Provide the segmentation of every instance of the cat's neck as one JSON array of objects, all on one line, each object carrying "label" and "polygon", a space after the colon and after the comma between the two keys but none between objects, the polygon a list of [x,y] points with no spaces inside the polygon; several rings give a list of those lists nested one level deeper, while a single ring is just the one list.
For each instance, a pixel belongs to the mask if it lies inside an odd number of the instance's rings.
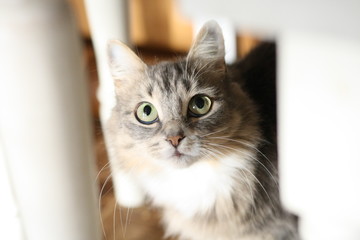
[{"label": "cat's neck", "polygon": [[[252,171],[249,166],[243,164],[248,161],[241,160],[242,156],[235,154],[230,154],[217,159],[209,159],[197,162],[186,168],[165,168],[160,172],[155,175],[149,175],[145,174],[140,177],[144,185],[152,200],[154,205],[159,206],[170,206],[180,212],[187,217],[191,217],[200,214],[206,214],[213,209],[216,203],[220,199],[233,205],[233,193],[236,185],[240,185],[237,178],[239,175],[246,175]],[[249,192],[249,184],[252,185],[250,178],[243,190]]]}]

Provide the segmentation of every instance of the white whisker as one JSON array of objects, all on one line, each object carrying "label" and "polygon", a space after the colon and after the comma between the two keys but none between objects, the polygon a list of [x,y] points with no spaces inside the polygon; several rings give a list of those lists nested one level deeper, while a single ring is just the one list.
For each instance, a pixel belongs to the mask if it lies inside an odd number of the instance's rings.
[{"label": "white whisker", "polygon": [[129,226],[131,224],[131,220],[133,212],[133,208],[131,208],[131,210],[129,220]]},{"label": "white whisker", "polygon": [[120,208],[119,211],[120,219],[122,234],[124,240],[125,238],[125,236],[124,231],[125,233],[124,228],[123,219],[122,214],[122,210],[124,209]]},{"label": "white whisker", "polygon": [[[250,181],[248,177],[245,173],[243,169],[240,169],[240,170],[242,173],[245,179],[245,181],[249,190],[251,199],[252,203],[253,202],[255,198],[254,197],[253,188],[250,184]],[[256,210],[256,206],[253,204],[251,204],[251,209],[253,209],[253,214],[255,214]]]},{"label": "white whisker", "polygon": [[[120,218],[121,227],[122,231],[123,239],[127,238],[126,237],[127,228],[130,223],[132,213],[133,209],[131,209],[130,218],[129,215],[130,208],[127,208],[127,211],[125,221],[125,226],[124,223],[122,215],[122,209],[119,210]],[[139,166],[145,161],[145,159],[141,159],[143,160],[139,161],[134,165],[132,167],[127,173],[130,174]]]},{"label": "white whisker", "polygon": [[207,148],[202,147],[206,150],[206,152],[204,151],[201,152],[207,157],[209,157],[209,156],[214,158],[215,159],[219,157],[219,155],[218,155],[213,151],[214,149],[211,150]]},{"label": "white whisker", "polygon": [[216,134],[224,131],[228,130],[229,127],[225,127],[227,128],[223,128],[217,131],[208,133],[209,134],[205,134],[200,136],[201,138]]},{"label": "white whisker", "polygon": [[[249,174],[253,175],[252,176],[257,182],[263,190],[269,199],[272,204],[272,201],[268,193],[264,187],[255,175],[249,170],[245,167],[240,168],[250,173]],[[240,152],[240,153],[244,154],[243,152],[237,149],[231,148],[232,147],[224,146],[222,145],[209,142],[207,142],[208,145],[216,147],[228,149],[236,152]],[[268,173],[271,174],[272,177],[272,174],[270,172]],[[211,150],[214,151],[214,149]],[[250,154],[249,157],[251,157]]]},{"label": "white whisker", "polygon": [[115,199],[115,202],[113,214],[113,240],[116,240],[116,215],[117,203]]},{"label": "white whisker", "polygon": [[124,239],[126,236],[127,229],[129,222],[128,223],[129,218],[129,212],[130,208],[128,206],[127,210],[125,224],[125,226],[124,237],[125,235]]},{"label": "white whisker", "polygon": [[[245,173],[243,169],[241,168],[239,168],[239,169],[244,177],[242,178],[240,178],[246,185],[249,191],[250,197],[251,202],[253,202],[255,198],[254,195],[253,191],[253,187],[251,186],[251,182],[247,175]],[[204,147],[204,148],[206,151],[206,152],[204,151],[204,154],[211,155],[215,157],[215,158],[219,157],[223,157],[227,156],[223,153],[219,151],[212,148],[211,149],[209,148]],[[256,206],[253,204],[251,204],[251,209],[253,210],[253,214],[255,214],[256,210]]]},{"label": "white whisker", "polygon": [[101,211],[101,205],[103,193],[103,191],[107,183],[111,178],[112,175],[110,174],[106,179],[100,191],[99,196],[98,207],[100,215],[100,221],[102,229],[105,239],[107,239],[107,236],[105,230],[103,221]]},{"label": "white whisker", "polygon": [[[224,148],[240,153],[246,156],[259,163],[263,168],[269,175],[272,179],[276,185],[278,185],[278,181],[277,180],[267,167],[259,160],[255,157],[250,154],[245,152],[246,151],[240,151],[242,150],[238,149],[223,145],[224,144],[219,144],[208,142],[207,144],[217,147]],[[215,138],[217,137],[212,137]]]},{"label": "white whisker", "polygon": [[272,200],[269,195],[265,188],[255,175],[249,170],[247,168],[243,168],[243,170],[247,171],[250,175],[252,175],[256,181],[260,186],[267,196],[272,206],[273,205],[274,207]]},{"label": "white whisker", "polygon": [[95,179],[95,183],[97,181],[102,171],[103,171],[107,168],[109,167],[110,163],[111,162],[107,162],[99,171]]},{"label": "white whisker", "polygon": [[229,137],[224,136],[222,137],[213,137],[211,138],[221,139],[229,141],[237,142],[251,148],[255,150],[267,160],[271,165],[274,169],[276,169],[273,165],[272,163],[264,153],[263,153],[257,148],[248,142],[247,141],[243,141],[229,138]]}]

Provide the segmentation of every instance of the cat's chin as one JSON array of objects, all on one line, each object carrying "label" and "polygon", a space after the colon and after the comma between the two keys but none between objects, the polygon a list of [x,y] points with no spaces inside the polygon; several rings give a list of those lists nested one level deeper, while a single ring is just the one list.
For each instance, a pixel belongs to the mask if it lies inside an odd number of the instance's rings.
[{"label": "cat's chin", "polygon": [[168,157],[167,161],[170,161],[172,165],[176,166],[181,168],[190,166],[193,163],[197,160],[197,157],[186,154],[182,152],[176,150]]}]

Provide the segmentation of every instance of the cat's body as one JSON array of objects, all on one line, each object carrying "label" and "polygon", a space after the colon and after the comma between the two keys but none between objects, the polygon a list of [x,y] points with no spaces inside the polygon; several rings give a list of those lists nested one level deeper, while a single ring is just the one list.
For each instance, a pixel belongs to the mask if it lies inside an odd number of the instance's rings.
[{"label": "cat's body", "polygon": [[277,169],[276,137],[275,88],[275,52],[274,45],[265,45],[253,52],[246,60],[229,67],[225,66],[222,34],[217,24],[210,22],[203,28],[186,59],[175,62],[166,62],[148,67],[124,46],[115,44],[110,49],[111,65],[116,87],[117,103],[107,127],[108,143],[110,147],[112,172],[123,171],[135,178],[147,195],[150,202],[163,211],[163,221],[167,235],[176,235],[183,239],[201,240],[264,239],[274,240],[297,239],[295,218],[282,210],[279,199]]}]

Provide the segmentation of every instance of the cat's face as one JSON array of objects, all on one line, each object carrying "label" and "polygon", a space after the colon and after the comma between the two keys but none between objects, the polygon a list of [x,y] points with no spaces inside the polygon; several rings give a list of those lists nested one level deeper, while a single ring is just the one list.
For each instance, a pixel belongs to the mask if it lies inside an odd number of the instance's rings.
[{"label": "cat's face", "polygon": [[[160,159],[168,160],[176,162],[180,164],[190,163],[203,157],[211,157],[211,152],[207,151],[210,147],[208,144],[209,140],[213,133],[220,131],[224,132],[232,115],[224,99],[223,76],[216,76],[213,82],[208,80],[215,77],[207,74],[197,77],[197,81],[192,80],[190,75],[185,74],[185,62],[179,62],[175,63],[165,63],[155,66],[149,67],[141,80],[135,84],[123,89],[122,96],[118,96],[118,106],[121,123],[119,123],[125,131],[133,140],[134,144],[148,152],[148,154]],[[191,74],[191,68],[188,73]],[[220,84],[213,84],[217,82]]]},{"label": "cat's face", "polygon": [[[110,53],[113,75],[115,79],[117,101],[117,105],[113,114],[114,120],[113,124],[118,131],[119,138],[123,138],[126,144],[118,144],[119,150],[127,153],[131,158],[140,159],[147,158],[162,162],[166,162],[180,166],[186,166],[203,159],[214,159],[226,154],[232,145],[236,145],[235,139],[248,135],[249,128],[245,131],[249,116],[248,100],[238,86],[231,83],[228,78],[224,61],[224,52],[222,35],[219,29],[213,26],[202,30],[186,59],[176,62],[166,62],[151,66],[147,66],[123,45],[114,42]],[[227,142],[231,143],[227,150],[223,145]]]}]

